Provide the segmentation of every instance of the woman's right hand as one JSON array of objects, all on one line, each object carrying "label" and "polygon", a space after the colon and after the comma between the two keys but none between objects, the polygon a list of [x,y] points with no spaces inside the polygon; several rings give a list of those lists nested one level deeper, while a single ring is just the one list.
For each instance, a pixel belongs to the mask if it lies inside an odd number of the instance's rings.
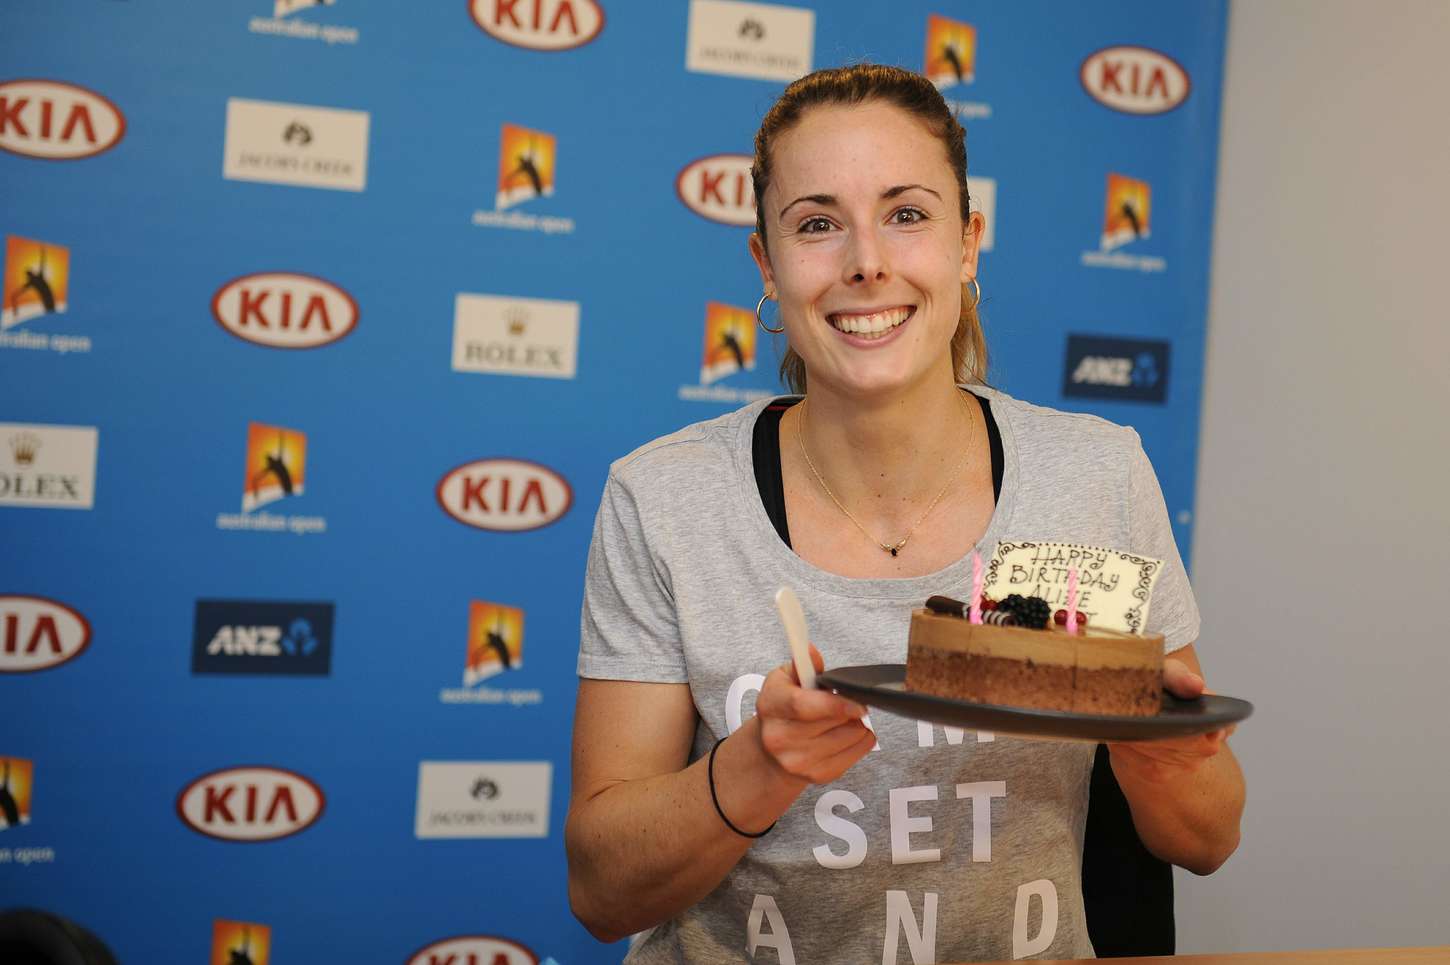
[{"label": "woman's right hand", "polygon": [[[787,663],[769,673],[757,697],[756,712],[760,722],[760,738],[763,749],[776,766],[792,778],[805,783],[824,784],[836,780],[875,746],[876,737],[862,721],[867,709],[860,704],[823,689],[808,690],[802,687],[792,664]],[[824,671],[823,657],[815,646],[810,645],[810,655],[818,674]]]}]

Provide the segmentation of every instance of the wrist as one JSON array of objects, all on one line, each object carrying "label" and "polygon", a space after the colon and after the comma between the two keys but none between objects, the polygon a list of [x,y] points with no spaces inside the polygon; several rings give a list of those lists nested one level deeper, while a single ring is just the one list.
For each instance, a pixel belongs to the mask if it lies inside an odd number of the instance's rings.
[{"label": "wrist", "polygon": [[786,772],[765,750],[760,738],[760,721],[753,717],[714,748],[713,771],[707,761],[707,782],[712,778],[713,803],[725,820],[721,824],[752,836],[769,827],[787,810],[809,783]]},{"label": "wrist", "polygon": [[1138,749],[1127,743],[1109,743],[1110,764],[1115,778],[1126,793],[1136,788],[1155,789],[1174,782],[1190,769],[1169,764]]}]

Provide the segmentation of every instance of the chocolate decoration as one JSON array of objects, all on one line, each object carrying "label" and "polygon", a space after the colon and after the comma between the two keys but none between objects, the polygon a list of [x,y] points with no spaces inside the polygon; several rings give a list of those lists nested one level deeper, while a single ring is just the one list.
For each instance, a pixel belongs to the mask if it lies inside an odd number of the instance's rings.
[{"label": "chocolate decoration", "polygon": [[939,595],[933,595],[926,600],[926,608],[936,613],[963,618],[967,618],[967,604],[953,598]]}]

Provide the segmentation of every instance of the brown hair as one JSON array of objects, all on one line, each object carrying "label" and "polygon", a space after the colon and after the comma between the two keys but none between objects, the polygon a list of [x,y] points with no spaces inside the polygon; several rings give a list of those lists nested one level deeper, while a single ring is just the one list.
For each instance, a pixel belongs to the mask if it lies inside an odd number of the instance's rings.
[{"label": "brown hair", "polygon": [[[764,117],[755,138],[752,176],[757,212],[756,227],[763,250],[766,246],[763,199],[771,178],[771,144],[776,138],[792,129],[811,107],[837,105],[853,106],[877,100],[897,107],[920,119],[943,146],[957,181],[963,225],[970,215],[964,130],[937,89],[923,76],[897,67],[869,64],[818,70],[791,83]],[[987,369],[987,349],[976,302],[968,303],[965,284],[959,321],[951,342],[952,367],[956,380],[971,383],[983,383]],[[794,350],[788,348],[780,367],[781,378],[794,392],[803,393],[807,387],[804,363]]]}]

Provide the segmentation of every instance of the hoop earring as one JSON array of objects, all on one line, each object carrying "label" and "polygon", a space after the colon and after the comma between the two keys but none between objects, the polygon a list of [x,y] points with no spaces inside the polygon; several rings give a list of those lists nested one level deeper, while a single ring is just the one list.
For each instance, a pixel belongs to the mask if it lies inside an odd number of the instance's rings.
[{"label": "hoop earring", "polygon": [[760,328],[766,332],[772,334],[779,334],[785,332],[785,327],[783,323],[779,328],[772,328],[766,325],[761,316],[761,313],[765,302],[770,297],[770,293],[766,292],[761,297],[757,304],[755,311],[755,317]]},{"label": "hoop earring", "polygon": [[975,292],[975,297],[970,307],[973,311],[979,306],[982,298],[982,289],[980,284],[976,277],[972,275],[964,286],[964,290],[968,283],[972,286]]}]

